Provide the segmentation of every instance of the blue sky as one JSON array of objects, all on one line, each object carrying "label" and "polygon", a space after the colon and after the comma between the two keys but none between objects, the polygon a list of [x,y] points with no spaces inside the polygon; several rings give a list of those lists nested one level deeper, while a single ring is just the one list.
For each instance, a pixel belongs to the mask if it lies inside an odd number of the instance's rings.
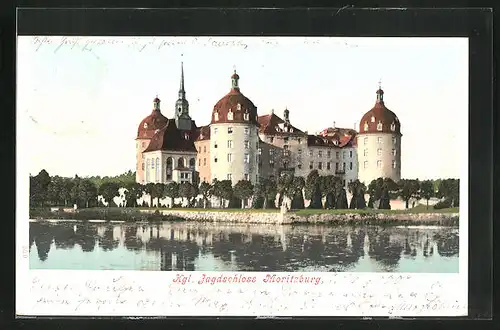
[{"label": "blue sky", "polygon": [[313,133],[333,125],[352,128],[374,104],[379,80],[383,83],[385,105],[397,114],[402,124],[402,177],[407,178],[421,178],[459,177],[463,171],[468,135],[468,40],[461,38],[297,38],[211,38],[39,37],[18,37],[17,109],[18,137],[17,146],[29,172],[35,174],[44,168],[52,175],[116,175],[135,168],[135,139],[139,122],[151,112],[153,98],[159,94],[163,114],[172,118],[180,80],[180,61],[184,62],[186,92],[190,107],[190,113],[198,125],[207,125],[214,104],[229,91],[234,66],[240,76],[241,91],[254,102],[260,115],[270,113],[272,108],[280,115],[287,106],[292,124]]}]

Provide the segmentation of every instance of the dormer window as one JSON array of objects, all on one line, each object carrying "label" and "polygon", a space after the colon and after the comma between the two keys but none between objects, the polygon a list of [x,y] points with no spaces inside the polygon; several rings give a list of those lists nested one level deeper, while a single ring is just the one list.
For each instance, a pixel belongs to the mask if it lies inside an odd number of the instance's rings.
[{"label": "dormer window", "polygon": [[189,135],[190,134],[186,133],[184,135],[185,140],[189,140]]},{"label": "dormer window", "polygon": [[159,129],[156,129],[155,132],[155,134],[159,132]]},{"label": "dormer window", "polygon": [[290,133],[293,133],[293,128],[291,128],[289,129]]},{"label": "dormer window", "polygon": [[233,132],[233,128],[232,127],[228,127],[228,134],[232,134]]},{"label": "dormer window", "polygon": [[369,123],[365,122],[364,127],[364,131],[368,131],[368,124]]},{"label": "dormer window", "polygon": [[148,124],[146,123],[145,122],[143,126],[145,130],[146,129],[148,128]]},{"label": "dormer window", "polygon": [[227,115],[227,119],[229,120],[233,120],[233,113],[231,109],[229,109],[229,111]]},{"label": "dormer window", "polygon": [[375,122],[375,117],[373,116],[372,115],[371,120],[372,123]]},{"label": "dormer window", "polygon": [[382,131],[382,126],[383,128],[382,123],[380,120],[377,125],[377,129],[378,131]]},{"label": "dormer window", "polygon": [[395,124],[394,121],[391,125],[391,131],[395,131]]},{"label": "dormer window", "polygon": [[237,110],[241,110],[241,104],[238,103],[237,106]]},{"label": "dormer window", "polygon": [[244,120],[247,121],[249,120],[249,115],[247,111],[245,114],[244,112]]}]

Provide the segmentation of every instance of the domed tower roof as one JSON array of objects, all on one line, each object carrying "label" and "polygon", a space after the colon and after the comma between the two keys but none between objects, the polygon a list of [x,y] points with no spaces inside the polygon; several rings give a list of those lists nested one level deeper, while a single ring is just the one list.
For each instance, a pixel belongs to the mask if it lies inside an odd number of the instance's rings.
[{"label": "domed tower roof", "polygon": [[211,124],[228,123],[252,123],[259,126],[257,119],[257,109],[253,102],[241,93],[238,82],[239,80],[239,76],[235,70],[232,76],[231,75],[232,85],[230,92],[220,99],[215,105],[212,112]]},{"label": "domed tower roof", "polygon": [[160,106],[160,100],[157,96],[153,101],[153,109],[150,115],[144,118],[140,123],[138,128],[137,139],[151,139],[157,130],[161,129],[167,125],[168,119],[161,113]]},{"label": "domed tower roof", "polygon": [[378,133],[382,133],[401,134],[401,125],[399,120],[395,113],[386,107],[383,98],[384,92],[379,85],[379,88],[376,93],[377,97],[376,103],[372,109],[365,113],[360,122],[359,134]]}]

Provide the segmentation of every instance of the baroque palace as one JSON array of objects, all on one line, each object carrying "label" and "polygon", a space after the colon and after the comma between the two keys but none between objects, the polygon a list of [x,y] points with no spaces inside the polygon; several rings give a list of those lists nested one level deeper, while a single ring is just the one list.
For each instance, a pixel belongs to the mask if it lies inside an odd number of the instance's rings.
[{"label": "baroque palace", "polygon": [[159,97],[154,98],[152,112],[139,123],[136,141],[136,181],[143,184],[154,182],[166,183],[173,182],[189,182],[195,184],[205,181],[210,183],[214,180],[231,180],[233,185],[240,180],[248,180],[255,184],[260,178],[275,178],[285,171],[291,171],[297,176],[305,177],[315,168],[321,176],[331,174],[341,177],[346,187],[348,183],[357,179],[367,185],[374,179],[385,176],[399,182],[401,175],[401,125],[396,115],[384,105],[384,91],[379,87],[376,93],[375,105],[363,115],[359,123],[359,132],[353,129],[329,127],[317,134],[310,134],[293,125],[290,119],[290,110],[285,109],[281,117],[273,111],[269,114],[259,115],[255,104],[241,92],[238,75],[235,71],[231,77],[230,91],[213,106],[210,124],[198,127],[189,114],[189,103],[186,98],[183,67],[181,63],[181,78],[174,118],[166,118],[161,110]]}]

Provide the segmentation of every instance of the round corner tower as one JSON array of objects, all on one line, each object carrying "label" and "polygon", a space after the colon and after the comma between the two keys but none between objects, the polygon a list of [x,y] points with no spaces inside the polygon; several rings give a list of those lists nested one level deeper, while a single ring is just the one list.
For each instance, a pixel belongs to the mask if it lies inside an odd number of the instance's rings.
[{"label": "round corner tower", "polygon": [[258,131],[257,109],[253,102],[241,93],[239,86],[239,77],[235,70],[231,78],[232,84],[230,92],[220,99],[215,105],[212,112],[210,127],[210,154],[211,182],[215,179],[220,180],[231,180],[233,185],[240,180],[248,180],[254,184],[258,179],[259,170],[257,162],[258,140],[259,142]]},{"label": "round corner tower", "polygon": [[380,177],[385,178],[390,178],[397,183],[401,178],[401,124],[396,114],[386,107],[384,101],[384,93],[379,84],[379,88],[376,93],[377,97],[374,107],[363,116],[359,125],[359,133],[357,137],[358,159],[358,177],[360,181],[367,185],[373,180]]}]

